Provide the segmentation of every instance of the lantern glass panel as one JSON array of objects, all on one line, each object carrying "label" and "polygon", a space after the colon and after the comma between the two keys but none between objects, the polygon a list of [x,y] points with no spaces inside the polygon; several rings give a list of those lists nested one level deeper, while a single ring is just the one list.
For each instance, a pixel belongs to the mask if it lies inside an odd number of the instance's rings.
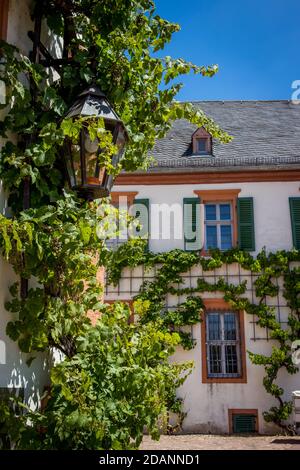
[{"label": "lantern glass panel", "polygon": [[75,187],[76,185],[75,173],[74,173],[72,157],[71,150],[71,145],[66,145],[65,148],[65,154],[66,152],[65,160],[66,168],[71,188]]},{"label": "lantern glass panel", "polygon": [[92,140],[91,139],[87,130],[85,129],[83,132],[83,147],[84,157],[86,169],[86,184],[99,185],[99,180],[98,178],[99,174],[98,153],[99,143],[98,139]]},{"label": "lantern glass panel", "polygon": [[[72,175],[73,173],[73,178],[71,177],[71,186],[76,185],[80,185],[82,180],[81,169],[80,147],[80,145],[76,144],[72,144],[70,145],[70,149],[72,157],[73,168]],[[72,180],[73,179],[74,179],[73,183]]]},{"label": "lantern glass panel", "polygon": [[116,141],[116,144],[119,150],[119,154],[122,153],[123,150],[125,146],[126,140],[125,131],[124,133],[124,128],[121,126],[119,126],[119,129]]}]

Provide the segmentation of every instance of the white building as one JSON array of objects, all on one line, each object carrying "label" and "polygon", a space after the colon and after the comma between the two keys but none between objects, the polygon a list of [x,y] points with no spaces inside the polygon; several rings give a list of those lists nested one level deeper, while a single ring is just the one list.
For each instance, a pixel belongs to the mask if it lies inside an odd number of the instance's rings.
[{"label": "white building", "polygon": [[[149,210],[148,220],[143,211],[142,221],[150,232],[149,249],[155,253],[174,249],[193,250],[201,248],[204,255],[209,247],[225,250],[234,247],[240,247],[255,255],[265,247],[267,251],[300,249],[300,234],[298,227],[300,220],[300,195],[299,191],[300,169],[300,107],[287,101],[250,102],[195,102],[195,106],[199,107],[234,138],[229,144],[222,144],[211,139],[210,135],[183,120],[175,122],[167,137],[158,142],[152,154],[157,162],[148,171],[119,175],[114,188],[113,203],[122,196],[128,199],[129,204],[136,200],[138,212],[144,204]],[[184,399],[184,409],[187,415],[182,428],[188,432],[229,432],[240,428],[238,423],[244,422],[262,433],[275,432],[276,428],[263,420],[262,413],[277,403],[266,393],[262,383],[265,369],[251,363],[246,351],[270,355],[272,343],[267,330],[258,327],[252,316],[243,312],[233,312],[220,293],[203,293],[206,309],[202,323],[192,326],[192,335],[196,342],[195,348],[188,352],[180,348],[174,358],[179,361],[194,360],[195,368],[178,394]],[[247,280],[247,291],[245,297],[255,303],[254,285],[255,277],[234,263],[214,271],[203,272],[198,266],[183,275],[184,285],[194,287],[200,277],[211,282],[221,277],[234,284]],[[109,302],[118,299],[129,301],[137,294],[144,280],[152,280],[155,274],[138,267],[131,270],[126,268],[117,287],[107,286],[106,298]],[[236,333],[235,367],[227,366],[232,359],[222,346],[228,320],[233,322]],[[287,321],[288,309],[282,294],[282,280],[279,280],[279,296],[267,298],[267,304],[275,306],[277,318],[283,325]],[[282,371],[278,382],[285,390],[284,399],[290,400],[294,390],[300,389],[300,373],[292,376]],[[183,302],[183,297],[168,295],[165,306],[173,308]],[[215,333],[216,323],[221,325],[220,332]],[[207,332],[208,327],[212,332],[214,343]],[[171,237],[167,232],[171,220]],[[158,217],[160,209],[164,215]]]},{"label": "white building", "polygon": [[[11,314],[6,311],[4,305],[10,298],[9,287],[14,283],[20,280],[14,273],[10,265],[2,258],[0,258],[0,280],[1,284],[0,295],[0,397],[7,394],[8,390],[20,396],[24,396],[26,402],[33,408],[39,407],[40,400],[45,385],[49,383],[49,359],[47,355],[37,354],[35,359],[29,367],[25,362],[33,356],[29,354],[20,353],[17,342],[12,341],[6,334],[6,326],[9,321],[14,319]],[[22,53],[27,55],[32,48],[32,43],[29,38],[27,32],[33,29],[33,24],[30,17],[30,0],[0,0],[0,38],[18,47]],[[6,215],[10,215],[7,206],[7,197],[0,181],[0,206],[1,214]],[[0,112],[0,120],[5,116],[5,110]]]},{"label": "white building", "polygon": [[[153,154],[158,163],[146,173],[122,174],[118,179],[114,188],[114,197],[125,196],[129,203],[135,200],[150,209],[148,226],[152,235],[149,241],[149,249],[156,252],[174,249],[199,249],[203,238],[207,244],[225,249],[237,244],[255,254],[264,247],[273,251],[300,247],[299,217],[300,143],[300,107],[283,102],[268,102],[196,103],[224,129],[235,138],[229,145],[212,142],[208,134],[183,121],[176,122],[166,138],[158,142]],[[230,432],[235,415],[249,414],[258,432],[271,432],[275,429],[264,422],[262,412],[269,409],[273,402],[262,386],[263,368],[251,365],[246,350],[269,354],[271,347],[268,332],[258,327],[253,320],[243,312],[231,312],[220,294],[208,294],[204,296],[207,309],[206,318],[210,315],[224,326],[224,314],[237,334],[236,344],[237,360],[230,374],[223,370],[215,372],[207,357],[205,321],[192,327],[192,335],[196,342],[195,348],[190,351],[178,350],[174,360],[194,360],[195,369],[179,392],[184,399],[184,405],[187,416],[184,422],[184,430],[196,432]],[[0,395],[8,389],[17,389],[33,407],[38,405],[44,385],[48,383],[48,364],[46,356],[40,355],[27,367],[28,355],[19,352],[18,345],[6,336],[6,323],[12,318],[3,305],[9,298],[9,286],[18,279],[4,259],[0,259]],[[17,46],[27,55],[33,46],[26,33],[33,28],[29,12],[30,0],[0,0],[0,37]],[[118,287],[107,286],[106,300],[130,300],[138,293],[145,276],[151,279],[155,273],[144,271],[143,266],[132,270],[126,269]],[[252,300],[254,276],[232,265],[218,271],[203,273],[196,267],[184,276],[185,282],[192,287],[199,276],[208,279],[224,276],[234,284],[243,279],[248,281],[247,296]],[[162,203],[177,213],[179,222],[171,231],[171,236],[161,237],[163,230],[154,214]],[[285,390],[285,399],[289,400],[293,390],[300,390],[300,374],[292,376],[283,373],[279,379]],[[286,321],[288,310],[284,305],[281,289],[277,297],[267,300],[277,308],[277,316],[282,322]],[[0,209],[3,214],[7,213],[6,195],[0,186]],[[166,305],[171,308],[183,300],[169,294]],[[200,210],[199,202],[207,206]],[[185,202],[186,210],[182,210]],[[186,225],[188,230],[184,236]]]}]

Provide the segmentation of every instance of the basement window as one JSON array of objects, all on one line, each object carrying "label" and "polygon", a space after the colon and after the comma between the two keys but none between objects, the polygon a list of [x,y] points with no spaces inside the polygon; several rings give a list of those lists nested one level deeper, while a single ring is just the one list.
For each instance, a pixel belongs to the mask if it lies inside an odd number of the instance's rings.
[{"label": "basement window", "polygon": [[251,410],[245,409],[246,410],[240,409],[242,410],[234,409],[229,409],[229,432],[233,434],[253,434],[258,432],[258,410],[256,409]]}]

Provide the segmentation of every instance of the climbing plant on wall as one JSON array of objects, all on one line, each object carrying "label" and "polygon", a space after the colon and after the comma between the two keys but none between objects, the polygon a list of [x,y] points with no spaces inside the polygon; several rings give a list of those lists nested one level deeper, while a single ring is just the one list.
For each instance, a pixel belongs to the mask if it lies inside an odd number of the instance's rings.
[{"label": "climbing plant on wall", "polygon": [[[122,163],[113,170],[110,160],[112,140],[100,121],[89,120],[89,133],[97,136],[102,129],[104,151],[99,162],[115,175],[122,169],[129,171],[147,167],[152,148],[156,139],[164,136],[175,119],[186,118],[198,127],[204,126],[212,136],[226,142],[230,137],[201,112],[189,104],[176,103],[175,98],[182,85],[177,81],[180,76],[190,72],[210,77],[218,70],[216,66],[197,66],[184,60],[158,55],[180,27],[159,17],[152,0],[40,0],[33,3],[33,20],[38,9],[42,11],[44,28],[51,34],[45,34],[60,51],[59,65],[34,63],[16,47],[1,40],[0,46],[1,56],[0,79],[6,86],[6,104],[0,124],[0,135],[3,140],[0,162],[0,177],[9,196],[9,205],[12,210],[11,219],[0,216],[0,245],[3,254],[23,279],[36,278],[39,287],[30,287],[27,297],[20,298],[18,284],[11,287],[11,299],[6,306],[13,316],[7,327],[7,333],[28,356],[29,365],[37,352],[55,348],[64,355],[64,363],[52,369],[51,396],[42,413],[30,413],[30,420],[19,419],[19,438],[13,433],[16,445],[39,448],[125,448],[130,445],[138,446],[145,425],[153,437],[158,436],[157,418],[166,409],[176,405],[175,392],[184,375],[181,367],[168,364],[167,360],[179,338],[178,334],[166,332],[158,319],[153,319],[153,326],[147,323],[139,328],[126,326],[127,306],[111,307],[111,325],[105,315],[107,308],[101,304],[101,286],[95,281],[98,268],[109,260],[104,241],[98,239],[97,225],[101,220],[96,208],[105,201],[87,205],[64,187],[64,176],[60,158],[65,137],[77,136],[84,122],[64,119],[65,112],[87,86],[93,83],[102,89],[125,124],[129,135],[129,142]],[[133,388],[120,397],[118,387],[125,368]],[[23,210],[23,192],[30,183],[30,209]],[[110,388],[101,378],[100,368],[104,366],[112,378]],[[92,316],[103,314],[97,327],[92,331],[87,311]],[[134,388],[141,401],[134,404],[128,399]],[[9,422],[6,408],[1,411],[0,421]],[[120,340],[115,349],[112,339],[117,335]],[[96,349],[105,339],[108,348]],[[97,349],[97,358],[87,362]],[[149,339],[154,343],[145,352]],[[142,389],[147,384],[148,395]],[[74,381],[80,385],[74,390]]]},{"label": "climbing plant on wall", "polygon": [[[194,344],[190,334],[179,329],[184,326],[199,323],[204,306],[201,295],[208,292],[221,292],[224,298],[234,310],[241,310],[252,316],[259,327],[269,329],[269,336],[274,342],[269,356],[258,354],[248,351],[251,360],[254,364],[263,366],[265,370],[263,384],[267,392],[278,401],[278,406],[273,406],[263,414],[266,422],[272,422],[288,432],[294,432],[293,428],[285,423],[292,411],[292,402],[283,400],[284,390],[276,382],[280,370],[284,369],[290,374],[294,374],[299,370],[293,359],[293,342],[300,339],[300,269],[292,264],[300,261],[300,251],[282,251],[266,254],[265,249],[254,258],[249,253],[236,249],[224,252],[212,251],[209,257],[201,257],[198,252],[187,252],[178,250],[157,254],[145,252],[143,241],[133,240],[123,245],[115,252],[110,254],[111,259],[108,265],[108,282],[116,284],[122,276],[122,269],[127,266],[133,267],[142,264],[147,268],[157,266],[157,273],[154,280],[144,282],[135,300],[146,303],[146,310],[142,317],[142,324],[159,318],[167,331],[176,329],[181,338],[181,345],[187,349],[193,348]],[[256,302],[250,302],[244,295],[248,286],[246,280],[237,285],[227,283],[224,277],[218,275],[218,279],[214,284],[204,280],[205,274],[197,279],[197,286],[192,288],[183,286],[182,273],[188,272],[193,266],[200,265],[205,273],[210,271],[236,262],[244,269],[257,275],[254,283]],[[282,276],[284,283],[283,295],[289,308],[287,327],[283,327],[276,317],[275,308],[266,304],[266,298],[277,296],[279,287],[274,281]],[[175,310],[165,308],[167,294],[186,296],[186,300]]]}]

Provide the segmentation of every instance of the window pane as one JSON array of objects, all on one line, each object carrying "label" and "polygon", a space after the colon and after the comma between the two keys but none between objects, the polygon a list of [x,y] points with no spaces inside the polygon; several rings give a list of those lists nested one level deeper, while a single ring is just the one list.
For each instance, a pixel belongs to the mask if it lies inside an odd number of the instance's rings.
[{"label": "window pane", "polygon": [[203,138],[199,138],[198,140],[197,138],[197,151],[200,153],[205,153],[206,151],[206,143],[207,139]]},{"label": "window pane", "polygon": [[225,314],[224,315],[224,339],[227,340],[235,340],[237,339],[236,324],[236,315],[233,313],[227,313]]},{"label": "window pane", "polygon": [[221,351],[221,346],[217,345],[210,345],[209,348],[209,372],[212,374],[218,374],[222,373]]},{"label": "window pane", "polygon": [[206,220],[211,221],[215,221],[216,219],[216,205],[212,204],[206,204],[205,207],[205,216]]},{"label": "window pane", "polygon": [[220,220],[231,220],[231,208],[230,204],[220,204]]},{"label": "window pane", "polygon": [[213,248],[217,248],[217,226],[206,226],[206,248],[208,249]]},{"label": "window pane", "polygon": [[220,315],[218,314],[213,313],[208,315],[208,340],[219,340],[221,339],[220,328]]},{"label": "window pane", "polygon": [[222,225],[221,228],[221,250],[225,250],[233,248],[232,247],[232,230],[231,225]]},{"label": "window pane", "polygon": [[231,374],[237,374],[238,372],[237,351],[236,345],[226,345],[225,348],[225,359],[226,373]]}]

